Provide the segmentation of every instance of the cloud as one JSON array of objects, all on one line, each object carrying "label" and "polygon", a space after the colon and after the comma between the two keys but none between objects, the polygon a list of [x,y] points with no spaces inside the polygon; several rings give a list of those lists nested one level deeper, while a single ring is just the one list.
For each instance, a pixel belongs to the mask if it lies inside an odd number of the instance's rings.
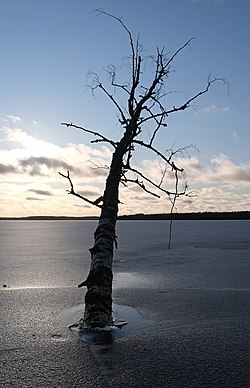
[{"label": "cloud", "polygon": [[[209,163],[205,163],[196,157],[186,158],[180,158],[176,163],[185,169],[185,174],[183,182],[188,181],[189,187],[188,192],[191,192],[191,197],[182,196],[177,201],[177,207],[178,211],[219,211],[248,210],[250,205],[250,194],[248,194],[250,186],[250,163],[246,163],[238,164],[234,162],[226,155],[220,154],[211,159]],[[129,187],[121,190],[121,210],[122,214],[127,214],[135,212],[143,212],[147,213],[166,212],[170,211],[170,204],[167,196],[159,192],[161,198],[157,199],[147,194],[136,185],[133,185]],[[149,176],[159,182],[161,173],[158,161],[144,161],[137,168],[147,176]],[[165,177],[167,177],[164,187],[169,190],[174,190],[172,171]],[[150,184],[144,181],[146,187],[153,191],[157,191]],[[245,198],[241,192],[247,191]]]},{"label": "cloud", "polygon": [[239,140],[239,136],[238,132],[234,132],[233,131],[232,136],[235,140]]},{"label": "cloud", "polygon": [[[91,206],[78,198],[67,194],[67,190],[70,189],[68,180],[58,175],[58,171],[65,173],[69,170],[75,191],[90,199],[94,199],[102,195],[108,170],[104,166],[110,164],[111,152],[107,147],[92,148],[83,144],[68,144],[61,146],[38,139],[22,129],[4,127],[4,142],[8,146],[0,148],[0,173],[2,177],[0,201],[0,216],[47,215],[99,215],[99,209]],[[187,178],[191,190],[197,193],[197,197],[180,197],[177,202],[177,211],[247,210],[250,206],[250,194],[248,194],[250,185],[250,162],[242,163],[236,163],[225,154],[215,155],[210,161],[205,162],[196,156],[192,157],[185,157],[185,155],[176,160],[176,165],[185,169],[184,183]],[[120,214],[139,213],[157,213],[170,211],[171,205],[166,194],[158,192],[162,198],[157,199],[146,193],[134,184],[128,187],[120,186]],[[146,159],[134,166],[150,179],[157,182],[161,180],[163,166],[156,160]],[[166,172],[163,187],[174,192],[174,175],[170,168]],[[152,186],[141,177],[138,177],[150,191],[157,192],[156,188]],[[136,179],[136,174],[131,174],[131,178]]]},{"label": "cloud", "polygon": [[212,159],[211,162],[215,167],[215,175],[216,181],[221,182],[225,184],[238,185],[250,185],[250,163],[241,164],[237,164],[230,160],[228,156],[221,153],[220,155]]},{"label": "cloud", "polygon": [[96,197],[100,196],[100,192],[99,194],[97,190],[85,189],[83,190],[78,190],[78,193],[83,196],[86,197],[94,197],[98,198]]},{"label": "cloud", "polygon": [[5,165],[1,163],[0,164],[0,175],[6,175],[4,174],[14,173],[16,170],[14,166],[9,165]]},{"label": "cloud", "polygon": [[46,196],[51,196],[53,195],[50,191],[46,190],[30,189],[26,191],[32,192],[39,195]]},{"label": "cloud", "polygon": [[44,175],[42,172],[42,166],[46,166],[48,170],[49,169],[60,169],[75,171],[75,168],[67,163],[59,159],[44,157],[36,157],[32,156],[26,159],[19,160],[19,166],[21,166],[24,170],[26,172],[33,176],[36,175]]},{"label": "cloud", "polygon": [[196,157],[179,159],[178,164],[184,168],[186,175],[187,179],[191,184],[195,186],[200,185],[214,185],[215,183],[222,187],[223,186],[229,186],[234,187],[238,186],[245,187],[250,187],[250,163],[248,162],[240,164],[233,162],[227,155],[221,154],[212,158],[209,163],[205,163],[201,161]]},{"label": "cloud", "polygon": [[10,147],[14,143],[13,147],[16,149],[16,142],[18,146],[33,154],[36,153],[42,156],[51,155],[51,152],[55,152],[58,148],[58,147],[41,139],[35,137],[30,135],[21,128],[17,127],[13,128],[6,126],[2,128],[5,136],[5,141],[8,142]]},{"label": "cloud", "polygon": [[206,2],[210,3],[214,3],[215,4],[224,2],[226,0],[188,0],[193,3],[198,3],[196,4]]},{"label": "cloud", "polygon": [[217,113],[226,113],[230,111],[230,108],[228,106],[220,107],[215,104],[211,104],[207,106],[200,109],[199,108],[199,113],[200,113],[212,114],[213,115]]},{"label": "cloud", "polygon": [[26,197],[26,200],[33,201],[43,201],[43,199],[35,197]]},{"label": "cloud", "polygon": [[153,202],[158,201],[158,198],[154,197],[155,196],[151,197],[149,194],[148,196],[144,195],[144,194],[144,193],[142,189],[141,191],[143,194],[143,195],[139,196],[130,197],[131,200],[136,201],[148,201]]},{"label": "cloud", "polygon": [[15,115],[6,115],[3,120],[8,122],[12,122],[14,124],[20,123],[22,121],[20,117]]},{"label": "cloud", "polygon": [[68,144],[63,147],[47,142],[30,135],[22,129],[18,128],[3,127],[5,137],[4,142],[8,144],[8,149],[4,149],[0,150],[0,159],[5,161],[0,171],[6,173],[16,173],[16,175],[28,175],[32,177],[37,176],[48,176],[52,174],[58,174],[59,169],[66,173],[68,169],[72,174],[77,175],[84,181],[88,179],[97,180],[107,176],[107,169],[94,167],[92,166],[102,166],[108,164],[111,156],[110,150],[104,146],[97,149],[81,144]]},{"label": "cloud", "polygon": [[[0,216],[11,216],[34,215],[59,214],[74,215],[93,215],[98,214],[98,208],[90,207],[79,199],[72,196],[68,196],[66,190],[70,189],[68,180],[58,176],[58,170],[66,174],[69,169],[76,191],[84,192],[86,196],[99,197],[102,192],[108,170],[102,167],[109,164],[111,156],[110,150],[104,146],[95,148],[82,144],[68,144],[61,146],[47,142],[32,135],[23,129],[4,126],[3,131],[3,145],[0,149],[0,172],[2,179],[0,201]],[[27,204],[31,201],[35,204],[31,207]]]}]

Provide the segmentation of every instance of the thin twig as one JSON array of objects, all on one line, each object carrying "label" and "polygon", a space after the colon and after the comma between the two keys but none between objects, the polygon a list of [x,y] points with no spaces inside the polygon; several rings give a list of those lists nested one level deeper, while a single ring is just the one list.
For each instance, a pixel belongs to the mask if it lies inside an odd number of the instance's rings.
[{"label": "thin twig", "polygon": [[138,180],[138,178],[134,180],[126,177],[124,176],[121,181],[124,184],[128,183],[127,182],[131,183],[135,183],[136,184],[143,190],[149,194],[155,197],[160,198],[160,195],[157,194],[153,192],[146,188],[143,182]]}]

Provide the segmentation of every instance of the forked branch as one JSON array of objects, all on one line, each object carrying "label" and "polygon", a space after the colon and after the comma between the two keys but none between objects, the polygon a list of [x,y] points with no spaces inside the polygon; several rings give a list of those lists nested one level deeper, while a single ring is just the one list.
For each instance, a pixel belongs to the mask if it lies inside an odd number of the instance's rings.
[{"label": "forked branch", "polygon": [[150,150],[158,156],[163,160],[174,170],[181,172],[183,172],[183,168],[178,168],[172,159],[172,156],[179,151],[171,152],[171,156],[167,157],[161,152],[150,144],[144,142],[140,140],[134,139],[132,143],[137,144]]},{"label": "forked branch", "polygon": [[64,177],[64,178],[68,179],[68,180],[70,184],[70,190],[66,190],[68,193],[69,194],[73,195],[83,200],[88,203],[98,207],[101,208],[102,208],[102,205],[100,205],[101,200],[102,202],[102,197],[100,197],[94,201],[90,200],[87,198],[76,192],[75,193],[74,187],[72,181],[70,177],[69,171],[67,171],[67,175],[64,174],[60,172],[58,172],[60,176]]},{"label": "forked branch", "polygon": [[[161,110],[161,111],[154,114],[153,115],[150,111],[150,115],[146,117],[141,119],[139,122],[140,125],[150,120],[155,119],[159,119],[162,117],[164,118],[169,116],[170,114],[178,112],[183,111],[189,107],[191,103],[199,97],[208,92],[208,91],[210,87],[214,82],[221,81],[225,84],[225,80],[221,78],[211,78],[211,74],[208,78],[207,84],[205,88],[190,98],[182,104],[180,106],[176,107],[174,106],[170,109]],[[150,95],[149,98],[151,98]]]}]

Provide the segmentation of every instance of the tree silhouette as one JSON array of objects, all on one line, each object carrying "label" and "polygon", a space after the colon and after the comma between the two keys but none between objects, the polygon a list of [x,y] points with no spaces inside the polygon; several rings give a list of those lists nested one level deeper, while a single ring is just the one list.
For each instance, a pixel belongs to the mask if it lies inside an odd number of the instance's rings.
[{"label": "tree silhouette", "polygon": [[[165,106],[168,95],[165,86],[174,60],[181,51],[188,47],[193,38],[189,40],[169,57],[166,52],[157,48],[156,55],[151,57],[154,65],[154,69],[151,75],[151,80],[148,85],[143,84],[142,75],[142,66],[146,60],[142,54],[142,48],[139,40],[134,38],[122,19],[98,9],[97,13],[110,17],[119,23],[128,36],[130,47],[130,78],[124,83],[117,82],[117,72],[115,66],[108,66],[107,70],[110,82],[110,89],[120,90],[126,101],[126,109],[100,80],[97,74],[90,73],[91,82],[90,87],[93,92],[99,89],[111,102],[118,113],[120,126],[124,129],[119,140],[115,141],[98,132],[70,123],[61,123],[69,127],[74,127],[94,136],[92,143],[107,143],[112,147],[113,151],[103,194],[93,201],[76,192],[68,170],[67,174],[58,173],[69,181],[70,187],[69,193],[101,209],[97,228],[94,233],[94,246],[90,249],[91,257],[91,263],[88,276],[78,287],[87,286],[84,315],[80,322],[81,328],[85,330],[93,330],[107,326],[113,325],[112,312],[112,281],[113,277],[112,268],[114,246],[117,247],[116,236],[116,224],[118,215],[119,195],[119,188],[121,184],[126,186],[130,184],[136,185],[148,194],[159,198],[161,194],[167,196],[172,203],[172,210],[177,198],[184,195],[188,195],[186,182],[180,190],[179,187],[183,169],[176,164],[175,157],[180,153],[185,151],[187,147],[182,149],[162,151],[155,147],[154,143],[159,131],[167,126],[166,121],[172,114],[183,111],[190,107],[192,102],[207,92],[211,86],[218,78],[209,76],[205,88],[185,100],[178,106]],[[161,160],[163,166],[161,180],[157,181],[149,177],[133,166],[133,155],[141,148],[146,149]],[[169,171],[173,174],[174,190],[167,190],[166,185],[166,176]],[[145,125],[148,128],[151,123],[151,135],[148,142],[143,136]]]}]

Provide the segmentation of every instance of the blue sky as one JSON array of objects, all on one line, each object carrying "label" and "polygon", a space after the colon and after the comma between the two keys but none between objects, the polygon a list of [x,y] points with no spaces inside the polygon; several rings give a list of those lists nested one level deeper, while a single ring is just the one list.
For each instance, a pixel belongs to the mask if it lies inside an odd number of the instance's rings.
[{"label": "blue sky", "polygon": [[[123,58],[129,55],[129,44],[126,34],[115,21],[103,16],[96,16],[92,11],[98,7],[122,18],[135,37],[139,32],[145,58],[155,53],[157,45],[172,53],[190,38],[195,37],[190,46],[177,57],[167,85],[170,91],[181,91],[174,95],[170,105],[204,88],[209,73],[228,80],[231,94],[223,83],[215,84],[208,94],[199,99],[188,111],[182,112],[171,117],[167,129],[160,133],[157,145],[164,150],[171,147],[181,147],[192,142],[200,152],[190,150],[190,156],[183,155],[182,162],[191,189],[196,191],[197,196],[193,198],[183,198],[177,205],[177,211],[232,210],[250,210],[250,159],[249,152],[250,136],[249,103],[250,99],[249,46],[250,27],[249,22],[250,4],[248,0],[176,0],[134,1],[32,0],[1,0],[0,5],[0,48],[1,52],[0,75],[0,176],[2,188],[0,195],[0,216],[28,215],[33,214],[79,215],[96,214],[96,210],[64,193],[68,183],[58,176],[57,171],[71,166],[76,189],[93,197],[100,195],[105,181],[105,171],[94,169],[89,160],[98,164],[108,164],[110,153],[107,147],[99,146],[94,149],[90,142],[91,138],[83,133],[60,125],[62,121],[73,122],[91,129],[102,131],[105,135],[117,137],[121,132],[114,107],[99,92],[95,99],[85,87],[87,72],[92,70],[98,73],[102,81],[108,86],[108,81],[103,68],[111,63],[117,66],[121,79],[126,77],[125,67],[120,66]],[[120,213],[169,211],[169,204],[164,197],[159,202],[132,187],[121,191],[121,198],[126,199],[120,209]],[[137,165],[154,177],[158,175],[159,163],[152,156],[143,153],[136,156]],[[146,81],[152,67],[147,60]]]}]

